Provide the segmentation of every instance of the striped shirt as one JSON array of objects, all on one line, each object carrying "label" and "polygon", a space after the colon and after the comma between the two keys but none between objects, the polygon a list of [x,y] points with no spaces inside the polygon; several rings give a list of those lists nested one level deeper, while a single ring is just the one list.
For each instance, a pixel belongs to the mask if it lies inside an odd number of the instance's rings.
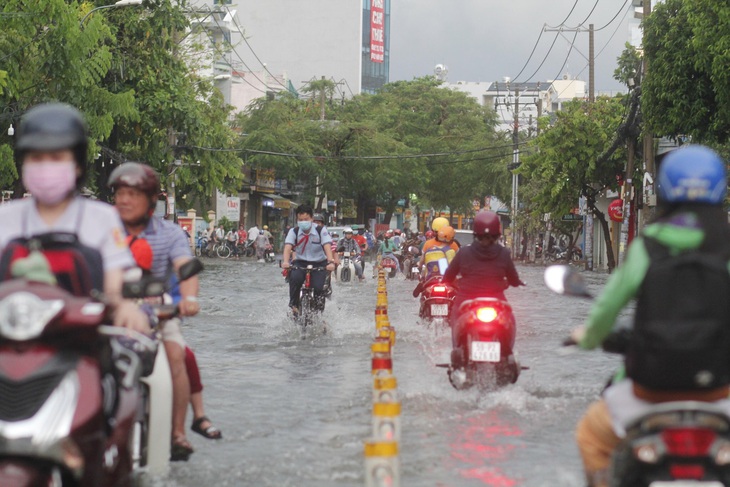
[{"label": "striped shirt", "polygon": [[172,222],[153,216],[150,220],[147,226],[138,237],[146,239],[151,247],[153,254],[153,260],[151,272],[155,277],[167,279],[173,272],[174,267],[173,262],[179,258],[184,257],[191,257],[191,253],[188,240],[182,228]]}]

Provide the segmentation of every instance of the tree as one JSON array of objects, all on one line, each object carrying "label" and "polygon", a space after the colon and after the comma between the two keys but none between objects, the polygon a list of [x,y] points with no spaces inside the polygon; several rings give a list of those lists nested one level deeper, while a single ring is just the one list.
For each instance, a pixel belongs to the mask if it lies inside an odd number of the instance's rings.
[{"label": "tree", "polygon": [[559,225],[562,216],[570,213],[576,207],[581,196],[586,197],[588,209],[600,221],[606,242],[609,269],[613,269],[615,264],[606,217],[596,206],[596,196],[607,189],[615,190],[618,186],[619,177],[622,173],[625,159],[625,147],[621,144],[615,144],[614,135],[622,124],[622,118],[625,108],[620,99],[600,97],[593,103],[575,100],[563,105],[563,110],[556,113],[555,123],[544,129],[534,142],[539,149],[526,156],[519,172],[528,179],[523,187],[523,194],[529,197],[529,207],[525,211],[533,215],[533,219],[540,219],[544,213],[551,213],[554,224]]},{"label": "tree", "polygon": [[726,108],[730,102],[730,8],[727,2],[717,2],[713,0],[669,0],[656,5],[652,13],[644,22],[644,50],[651,66],[643,86],[642,108],[649,126],[657,134],[668,136],[689,135],[697,142],[726,142],[730,133],[730,112]]},{"label": "tree", "polygon": [[[90,9],[90,4],[67,3],[63,0],[49,0],[41,2],[29,2],[21,0],[6,0],[5,10],[14,14],[0,16],[0,65],[4,74],[0,76],[3,86],[0,101],[3,110],[0,120],[17,124],[20,117],[27,109],[42,102],[53,101],[67,102],[77,107],[85,114],[91,133],[90,155],[98,151],[97,142],[108,138],[115,120],[134,116],[133,94],[130,90],[112,92],[99,84],[111,65],[112,55],[107,43],[111,41],[111,33],[101,17],[93,16],[82,26],[78,23]],[[3,129],[0,133],[0,171],[4,176],[2,180],[3,188],[14,186],[16,196],[20,196],[22,187],[18,178],[19,168],[12,159],[12,141]]]},{"label": "tree", "polygon": [[189,196],[188,204],[207,199],[217,189],[227,192],[237,192],[240,188],[242,160],[233,150],[238,138],[228,120],[231,107],[225,104],[221,95],[209,79],[200,78],[195,64],[197,43],[181,44],[191,25],[180,3],[167,0],[147,0],[148,14],[142,16],[130,9],[120,9],[108,19],[115,42],[110,46],[113,62],[103,82],[110,91],[130,91],[134,93],[135,117],[117,119],[112,135],[104,147],[102,159],[111,160],[114,164],[96,164],[92,170],[99,191],[107,196],[106,181],[114,165],[125,160],[137,160],[149,163],[160,172],[163,182],[169,187],[174,176],[179,198]]}]

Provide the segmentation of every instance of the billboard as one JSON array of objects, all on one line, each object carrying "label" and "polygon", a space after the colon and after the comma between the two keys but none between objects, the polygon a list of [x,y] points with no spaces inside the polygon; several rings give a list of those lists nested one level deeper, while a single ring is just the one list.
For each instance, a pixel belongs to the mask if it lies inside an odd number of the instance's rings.
[{"label": "billboard", "polygon": [[370,23],[370,58],[372,62],[383,63],[384,61],[385,33],[385,23],[384,0],[371,0]]}]

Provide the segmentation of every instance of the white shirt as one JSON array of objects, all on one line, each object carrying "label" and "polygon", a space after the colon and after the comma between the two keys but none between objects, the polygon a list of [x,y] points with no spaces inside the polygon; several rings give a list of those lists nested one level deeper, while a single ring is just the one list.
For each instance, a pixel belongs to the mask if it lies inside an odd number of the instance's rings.
[{"label": "white shirt", "polygon": [[102,255],[104,271],[131,267],[136,264],[125,242],[122,222],[115,208],[111,205],[77,196],[71,202],[64,212],[53,225],[46,224],[39,215],[33,197],[16,200],[0,205],[0,253],[11,240],[51,232],[66,232],[75,233],[82,244],[98,250]]}]

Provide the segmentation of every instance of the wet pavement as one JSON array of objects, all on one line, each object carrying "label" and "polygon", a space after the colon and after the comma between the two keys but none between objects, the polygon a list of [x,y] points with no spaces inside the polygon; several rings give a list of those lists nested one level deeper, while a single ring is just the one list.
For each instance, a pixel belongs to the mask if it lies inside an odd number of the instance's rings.
[{"label": "wet pavement", "polygon": [[[189,436],[196,450],[188,463],[174,463],[167,478],[152,479],[152,486],[364,486],[363,442],[371,433],[372,379],[370,371],[370,347],[374,333],[375,282],[334,284],[334,294],[324,314],[325,325],[302,339],[300,331],[286,316],[288,289],[276,264],[205,258],[206,269],[201,276],[201,315],[184,323],[184,335],[197,354],[203,380],[206,413],[223,432],[224,439],[213,442],[191,432]],[[444,369],[435,365],[447,361],[451,339],[446,331],[425,326],[417,320],[418,302],[410,295],[415,284],[400,277],[388,282],[389,317],[398,334],[392,358],[402,407],[400,454],[402,486],[584,486],[578,453],[573,440],[574,425],[618,363],[618,358],[595,352],[567,352],[559,346],[572,328],[582,322],[590,305],[589,301],[555,295],[544,286],[541,266],[517,266],[528,287],[506,291],[518,321],[517,350],[525,369],[517,383],[494,392],[454,391]],[[598,291],[607,278],[604,274],[585,273],[591,287]],[[364,275],[373,275],[369,264]]]}]

